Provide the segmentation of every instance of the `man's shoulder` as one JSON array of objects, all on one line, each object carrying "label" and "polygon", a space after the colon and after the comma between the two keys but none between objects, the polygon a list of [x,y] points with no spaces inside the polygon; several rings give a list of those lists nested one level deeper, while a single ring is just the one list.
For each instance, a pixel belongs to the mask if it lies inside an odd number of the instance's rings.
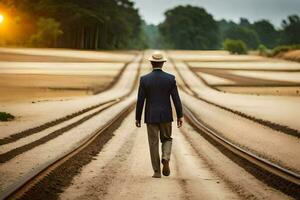
[{"label": "man's shoulder", "polygon": [[149,74],[142,75],[140,78],[141,80],[146,79],[148,78],[146,77],[149,77],[151,73],[147,73]]},{"label": "man's shoulder", "polygon": [[[148,78],[152,79],[150,78],[156,75],[156,74],[152,72],[149,73],[144,75],[140,77],[141,81],[143,80],[150,79]],[[161,71],[163,72],[159,74],[161,74],[165,77],[171,79],[175,79],[175,76],[172,74],[168,73],[164,71]]]},{"label": "man's shoulder", "polygon": [[166,76],[172,79],[175,79],[175,76],[173,74],[166,72],[163,71]]}]

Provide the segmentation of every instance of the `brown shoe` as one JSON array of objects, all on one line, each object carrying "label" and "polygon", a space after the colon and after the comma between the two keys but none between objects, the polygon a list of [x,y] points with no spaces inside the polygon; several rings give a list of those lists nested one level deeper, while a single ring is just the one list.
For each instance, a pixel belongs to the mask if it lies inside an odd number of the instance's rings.
[{"label": "brown shoe", "polygon": [[169,176],[170,174],[169,160],[162,159],[164,160],[162,160],[163,168],[162,172],[164,176]]}]

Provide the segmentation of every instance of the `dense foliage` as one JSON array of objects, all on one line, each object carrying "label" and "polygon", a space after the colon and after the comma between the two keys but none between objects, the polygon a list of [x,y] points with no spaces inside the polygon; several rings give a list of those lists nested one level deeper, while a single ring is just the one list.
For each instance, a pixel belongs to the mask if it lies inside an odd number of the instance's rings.
[{"label": "dense foliage", "polygon": [[243,41],[250,49],[255,49],[258,47],[259,43],[259,39],[257,33],[253,30],[245,27],[239,26],[235,26],[226,31],[225,34],[224,33],[226,39],[239,40]]},{"label": "dense foliage", "polygon": [[[11,18],[18,18],[20,22],[19,27],[15,27],[19,31],[23,32],[24,36],[14,38],[21,44],[29,42],[32,44],[39,44],[40,46],[55,47],[80,48],[89,49],[107,49],[134,48],[136,47],[141,48],[145,47],[141,34],[141,25],[142,21],[136,8],[134,8],[134,4],[129,0],[63,0],[3,0],[1,4],[4,9],[9,13]],[[20,30],[26,28],[26,32]],[[49,39],[45,42],[45,37]]]},{"label": "dense foliage", "polygon": [[235,23],[231,21],[222,20],[218,22],[219,27],[220,31],[221,41],[228,39],[239,39],[245,42],[249,48],[253,49],[257,49],[260,44],[269,49],[273,48],[277,46],[297,44],[300,44],[300,19],[298,15],[293,15],[288,17],[288,19],[283,21],[281,29],[276,29],[273,24],[272,24],[267,20],[261,20],[257,21],[252,24],[246,19],[242,18],[239,23]]},{"label": "dense foliage", "polygon": [[259,20],[261,21],[254,22],[252,27],[254,31],[256,31],[257,34],[259,38],[261,44],[262,44],[268,48],[272,48],[276,46],[279,42],[280,33],[275,28],[269,21],[265,20]]},{"label": "dense foliage", "polygon": [[160,49],[164,48],[164,45],[163,40],[161,36],[159,31],[158,26],[152,24],[146,25],[148,24],[144,23],[143,28],[145,35],[146,39],[146,43],[147,43],[149,48],[154,49]]},{"label": "dense foliage", "polygon": [[169,48],[184,49],[214,49],[218,47],[218,27],[216,22],[211,15],[206,12],[205,9],[187,5],[189,6],[178,6],[172,9],[165,12],[166,17],[164,23],[160,24],[159,29],[164,39],[165,43]]},{"label": "dense foliage", "polygon": [[216,22],[210,14],[209,14],[202,8],[190,6],[178,6],[165,12],[165,21],[159,25],[159,29],[163,39],[164,39],[162,43],[164,48],[191,49],[211,49],[222,48],[225,41],[228,39],[236,41],[237,40],[241,41],[250,49],[258,49],[258,47],[262,45],[266,48],[273,48],[280,45],[300,44],[300,17],[296,15],[289,16],[287,20],[283,20],[281,29],[276,29],[272,23],[264,19],[251,23],[245,18],[241,18],[239,23],[223,20],[225,19]]},{"label": "dense foliage", "polygon": [[247,54],[247,47],[245,43],[241,40],[236,40],[226,39],[223,43],[223,48],[228,51],[232,54]]},{"label": "dense foliage", "polygon": [[5,13],[5,23],[0,25],[0,45],[77,48],[84,49],[137,49],[150,48],[203,49],[218,49],[222,48],[224,43],[227,39],[234,40],[240,40],[250,49],[256,49],[259,47],[265,47],[262,49],[271,49],[281,45],[280,49],[286,49],[287,44],[288,46],[300,44],[300,17],[297,15],[288,16],[282,23],[281,28],[276,28],[267,20],[262,19],[253,23],[249,22],[246,18],[241,18],[239,23],[225,20],[215,21],[212,15],[206,12],[204,8],[187,5],[188,6],[178,6],[165,12],[165,20],[159,25],[147,25],[140,17],[138,11],[134,6],[133,0],[25,0],[0,0],[0,11]]},{"label": "dense foliage", "polygon": [[287,20],[283,20],[282,27],[283,25],[283,44],[291,45],[292,44],[300,44],[300,17],[297,15],[291,15],[293,16],[289,16]]}]

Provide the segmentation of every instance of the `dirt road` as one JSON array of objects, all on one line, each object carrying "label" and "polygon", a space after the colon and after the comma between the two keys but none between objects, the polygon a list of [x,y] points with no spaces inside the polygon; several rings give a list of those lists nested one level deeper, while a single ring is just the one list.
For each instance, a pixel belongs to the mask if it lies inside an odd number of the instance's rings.
[{"label": "dirt road", "polygon": [[[49,184],[39,188],[46,199],[97,199],[189,199],[290,199],[285,194],[269,186],[243,168],[234,161],[228,158],[224,152],[204,138],[187,123],[180,130],[173,125],[173,146],[171,160],[171,176],[155,179],[151,177],[153,173],[151,165],[146,128],[144,123],[141,129],[134,126],[134,111],[129,116],[124,119],[118,129],[109,133],[114,136],[99,151],[87,152],[82,158],[90,157],[89,162],[80,165],[80,160],[67,165],[67,169],[77,167],[74,173],[68,177],[64,174],[52,175],[54,185]],[[18,152],[2,162],[0,166],[0,191],[19,181],[28,174],[59,156],[67,150],[72,149],[96,130],[99,126],[103,126],[127,105],[135,101],[137,92],[135,77],[152,71],[150,64],[146,59],[152,51],[146,51],[144,55],[140,54],[124,71],[114,86],[110,89],[97,95],[60,102],[55,101],[6,105],[13,111],[28,117],[9,122],[0,124],[1,133],[0,140],[15,133],[58,118],[93,105],[112,99],[119,100],[131,92],[124,100],[75,126],[69,129],[63,129],[81,118],[96,111],[91,110],[62,122],[52,125],[36,133],[27,135],[1,144],[0,152],[2,156],[10,152]],[[183,75],[188,86],[186,94],[180,89],[180,94],[184,105],[193,110],[201,120],[215,129],[222,135],[246,149],[249,149],[260,156],[293,169],[299,169],[299,161],[295,158],[299,153],[299,141],[296,137],[285,134],[280,134],[275,130],[260,125],[233,113],[207,103],[193,96],[192,89],[204,95],[210,95],[212,89],[201,90],[201,80],[187,68],[180,67],[178,71],[168,61],[163,70],[176,75],[178,85],[185,86],[179,74]],[[37,198],[39,193],[34,187],[31,192],[31,199]],[[214,95],[215,100],[222,100],[221,95]],[[14,150],[19,147],[23,147],[22,151]],[[232,97],[228,93],[228,99],[232,101]],[[266,104],[258,104],[260,109]],[[42,142],[42,137],[50,138]],[[288,101],[290,107],[294,102]],[[252,105],[248,101],[246,106]],[[57,112],[52,112],[54,107]],[[23,148],[26,144],[30,147]],[[263,98],[255,96],[251,98]],[[282,148],[283,145],[290,148]],[[176,65],[182,61],[177,61]]]},{"label": "dirt road", "polygon": [[[158,179],[151,178],[152,174],[146,129],[145,124],[139,129],[134,127],[134,113],[131,113],[124,121],[115,133],[113,138],[98,155],[95,160],[83,168],[81,174],[75,177],[70,187],[66,188],[60,196],[61,199],[165,199],[223,199],[266,198],[279,198],[283,199],[288,198],[273,189],[269,188],[252,177],[223,156],[209,144],[186,124],[185,130],[189,129],[187,137],[184,133],[184,129],[181,131],[173,125],[173,147],[171,161],[171,176]],[[219,162],[224,162],[225,171],[216,172],[221,169],[212,169],[210,161],[216,162],[216,157]],[[206,147],[206,152],[200,152],[201,146]],[[190,136],[194,140],[193,144],[189,141]],[[243,176],[236,177],[237,172]],[[235,184],[230,183],[235,180]],[[230,173],[232,178],[228,177]],[[215,157],[208,158],[213,155]],[[250,184],[251,188],[247,188]]]}]

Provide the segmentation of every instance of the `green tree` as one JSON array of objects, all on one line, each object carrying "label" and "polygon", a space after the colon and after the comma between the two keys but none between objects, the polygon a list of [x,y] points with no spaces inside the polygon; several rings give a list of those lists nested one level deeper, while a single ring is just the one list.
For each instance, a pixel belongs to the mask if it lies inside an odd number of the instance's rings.
[{"label": "green tree", "polygon": [[290,15],[287,20],[283,20],[282,25],[283,29],[282,36],[283,36],[282,41],[283,44],[289,44],[287,45],[296,44],[300,44],[300,17],[297,15]]},{"label": "green tree", "polygon": [[56,43],[59,36],[63,34],[63,32],[60,27],[60,23],[55,20],[52,18],[39,18],[39,19],[37,23],[37,33],[31,36],[30,41],[30,43],[35,45],[40,46],[52,47],[56,46]]},{"label": "green tree", "polygon": [[165,12],[165,21],[158,27],[161,33],[165,42],[169,48],[186,49],[212,49],[217,48],[218,44],[218,35],[219,35],[217,23],[216,22],[211,15],[206,12],[205,9],[188,5],[189,6],[178,6],[172,9]]},{"label": "green tree", "polygon": [[234,40],[226,39],[223,43],[223,48],[228,51],[232,54],[247,54],[247,47],[245,43],[243,41],[239,40]]},{"label": "green tree", "polygon": [[158,26],[151,24],[144,24],[143,28],[147,39],[147,43],[149,48],[154,49],[159,49],[163,48],[162,39],[159,31]]},{"label": "green tree", "polygon": [[248,28],[252,25],[251,24],[247,18],[242,18],[244,17],[240,18],[240,21],[239,26]]},{"label": "green tree", "polygon": [[228,29],[225,33],[225,38],[235,40],[240,40],[244,42],[250,49],[257,49],[257,48],[259,44],[259,39],[257,33],[253,30],[249,28],[238,26]]},{"label": "green tree", "polygon": [[[36,24],[38,18],[52,18],[61,24],[61,29],[64,33],[57,39],[57,47],[88,49],[109,49],[132,48],[138,48],[143,46],[143,33],[141,28],[142,24],[138,11],[131,0],[63,0],[65,1],[57,0],[2,0],[2,3],[7,7],[13,7],[21,13],[25,13],[28,16],[24,22],[29,23]],[[38,27],[37,30],[33,31],[35,35],[31,37],[32,31],[23,32],[28,35],[27,38],[33,38],[36,42],[40,36],[36,34],[38,31]],[[49,45],[47,44],[43,43],[43,45]]]},{"label": "green tree", "polygon": [[279,37],[279,33],[274,27],[268,20],[261,20],[256,22],[252,25],[252,26],[258,35],[259,39],[262,44],[268,48],[274,48],[278,43]]}]

